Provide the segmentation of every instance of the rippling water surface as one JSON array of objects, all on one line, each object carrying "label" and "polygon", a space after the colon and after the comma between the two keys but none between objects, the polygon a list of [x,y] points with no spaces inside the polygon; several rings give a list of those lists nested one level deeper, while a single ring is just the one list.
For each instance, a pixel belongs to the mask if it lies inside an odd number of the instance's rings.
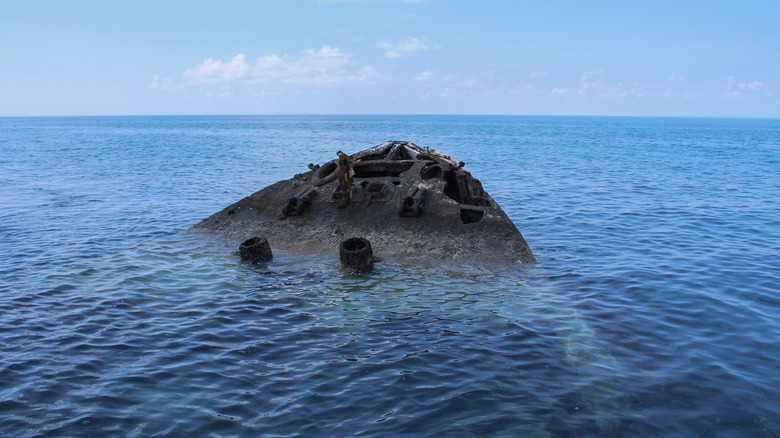
[{"label": "rippling water surface", "polygon": [[[268,117],[0,118],[0,436],[298,435],[311,436],[770,436],[780,436],[780,177],[780,122],[772,120],[547,117],[272,116]],[[269,265],[242,264],[223,241],[184,230],[206,216],[267,185],[334,157],[335,150],[356,151],[394,138],[442,150],[463,161],[518,226],[540,262],[532,266],[417,265],[387,259],[371,275],[353,276],[341,271],[336,254],[312,257],[278,251]]]}]

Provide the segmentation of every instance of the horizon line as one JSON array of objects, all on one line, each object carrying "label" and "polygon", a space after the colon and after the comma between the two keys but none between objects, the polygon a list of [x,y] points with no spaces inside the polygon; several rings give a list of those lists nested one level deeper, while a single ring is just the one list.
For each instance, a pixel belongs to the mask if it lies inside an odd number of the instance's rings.
[{"label": "horizon line", "polygon": [[376,116],[387,116],[440,117],[444,116],[449,117],[571,117],[620,118],[675,118],[698,119],[754,119],[771,120],[780,119],[780,116],[702,116],[680,115],[622,115],[600,114],[505,114],[499,113],[491,114],[481,113],[475,114],[453,113],[242,113],[210,114],[182,113],[184,114],[78,114],[56,115],[0,115],[0,119],[45,118],[98,118],[103,117],[107,118],[134,117],[256,117],[325,116],[335,117]]}]

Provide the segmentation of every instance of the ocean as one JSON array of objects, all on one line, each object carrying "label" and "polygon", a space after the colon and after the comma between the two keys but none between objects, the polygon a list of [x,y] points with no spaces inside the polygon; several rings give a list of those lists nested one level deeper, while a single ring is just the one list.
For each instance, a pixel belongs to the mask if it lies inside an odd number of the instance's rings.
[{"label": "ocean", "polygon": [[[481,436],[778,437],[780,426],[780,120],[765,119],[492,116],[153,116],[0,118],[0,436]],[[352,275],[342,270],[336,253],[314,256],[278,251],[270,264],[243,264],[232,246],[212,235],[187,231],[190,226],[259,189],[336,157],[336,150],[352,153],[389,140],[404,140],[446,152],[466,166],[515,223],[538,259],[536,265],[476,266],[449,260],[427,265],[387,258],[369,275]]]}]

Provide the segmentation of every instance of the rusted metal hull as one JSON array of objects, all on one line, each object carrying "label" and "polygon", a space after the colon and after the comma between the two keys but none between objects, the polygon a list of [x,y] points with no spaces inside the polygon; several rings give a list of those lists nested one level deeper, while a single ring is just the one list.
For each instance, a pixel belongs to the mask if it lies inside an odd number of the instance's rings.
[{"label": "rusted metal hull", "polygon": [[369,240],[376,254],[383,257],[451,259],[477,261],[533,263],[535,259],[524,239],[513,223],[463,166],[444,154],[419,147],[409,142],[387,142],[351,155],[352,170],[351,195],[339,185],[339,167],[336,159],[320,166],[310,165],[311,170],[267,187],[241,200],[195,225],[190,230],[210,230],[239,242],[253,236],[264,236],[273,248],[305,253],[337,253],[342,240],[352,237],[362,237]]}]

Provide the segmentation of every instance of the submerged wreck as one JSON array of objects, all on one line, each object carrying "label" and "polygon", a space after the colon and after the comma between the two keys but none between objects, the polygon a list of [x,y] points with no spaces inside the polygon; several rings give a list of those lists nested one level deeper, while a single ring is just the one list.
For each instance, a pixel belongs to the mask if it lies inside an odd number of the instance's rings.
[{"label": "submerged wreck", "polygon": [[254,236],[263,236],[271,247],[299,253],[336,253],[344,240],[357,237],[368,240],[376,253],[384,257],[409,258],[461,259],[479,261],[533,263],[535,259],[527,244],[513,223],[464,166],[443,153],[418,146],[410,142],[390,141],[348,156],[340,152],[338,158],[320,165],[309,164],[309,171],[271,185],[243,199],[198,223],[190,229],[217,232],[238,243]]}]

